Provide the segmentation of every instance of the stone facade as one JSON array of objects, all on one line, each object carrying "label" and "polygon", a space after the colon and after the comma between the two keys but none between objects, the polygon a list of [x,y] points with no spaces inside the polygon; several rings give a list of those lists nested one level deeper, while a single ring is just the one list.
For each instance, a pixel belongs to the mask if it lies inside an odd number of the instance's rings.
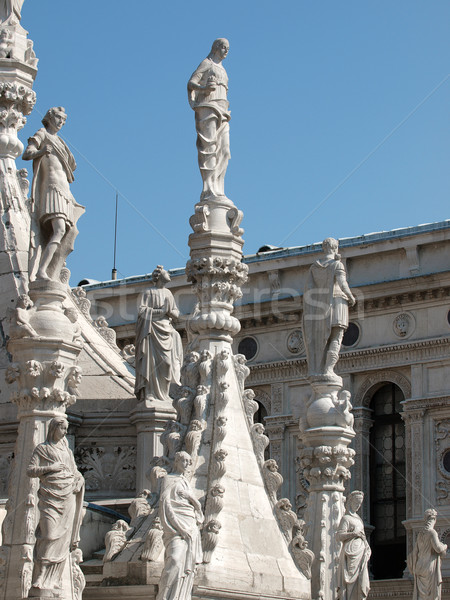
[{"label": "stone facade", "polygon": [[[446,264],[450,246],[450,221],[339,241],[347,271],[350,285],[359,303],[350,312],[351,326],[344,342],[337,371],[352,394],[356,455],[350,487],[364,491],[366,499],[362,514],[375,559],[391,547],[400,557],[394,574],[381,564],[374,576],[399,578],[406,567],[406,556],[411,550],[425,509],[434,505],[439,512],[436,528],[443,543],[449,542],[450,529],[446,524],[450,516],[450,479],[449,464],[450,434],[449,381],[450,367],[450,273]],[[298,435],[303,408],[310,390],[306,380],[306,359],[301,327],[303,286],[309,267],[321,249],[318,245],[262,252],[245,258],[250,275],[234,313],[243,325],[232,350],[249,355],[250,374],[245,383],[254,390],[260,408],[254,419],[263,418],[270,443],[264,454],[277,460],[283,479],[280,496],[287,497],[302,517],[308,488],[299,459],[302,448]],[[99,376],[107,371],[108,353],[92,362],[92,349],[104,337],[95,333],[80,357],[86,380],[90,379],[76,405],[68,410],[71,440],[80,469],[87,480],[86,499],[119,508],[136,495],[136,465],[139,461],[136,425],[129,416],[136,404],[125,379]],[[149,284],[149,275],[86,286],[87,298],[80,292],[75,293],[80,311],[89,300],[93,323],[103,316],[114,330],[121,349],[133,342],[139,295]],[[186,343],[185,321],[195,302],[183,269],[173,269],[169,286],[181,311],[179,330]],[[1,423],[0,468],[6,477],[13,452],[16,422],[10,406],[3,406]],[[398,445],[394,479],[388,463],[376,460],[381,446]],[[396,492],[389,489],[377,499],[374,484],[377,469]],[[374,531],[393,530],[393,518],[398,529],[391,538],[377,540]],[[378,414],[389,401],[389,394],[394,395],[394,408],[388,417]],[[450,560],[443,559],[443,576],[450,576]],[[271,274],[276,270],[278,285],[274,288]],[[105,382],[115,387],[107,393]]]},{"label": "stone facade", "polygon": [[[371,543],[376,577],[400,578],[406,568],[406,555],[411,549],[425,509],[434,505],[438,510],[437,530],[443,542],[449,539],[450,495],[450,415],[449,400],[450,350],[450,275],[447,258],[450,248],[450,221],[340,240],[340,249],[348,274],[349,283],[358,302],[350,312],[350,327],[345,338],[336,372],[344,378],[344,387],[352,393],[356,456],[350,488],[364,491],[366,499],[362,514]],[[277,459],[283,479],[281,495],[289,497],[299,516],[303,515],[308,486],[299,461],[302,445],[298,438],[299,422],[304,417],[303,408],[310,390],[306,380],[306,362],[301,323],[303,287],[309,266],[321,251],[318,245],[273,250],[245,257],[250,275],[234,313],[243,326],[235,341],[233,350],[247,355],[251,372],[245,385],[254,389],[271,443],[265,455]],[[105,316],[116,332],[118,345],[124,347],[133,342],[139,294],[148,286],[150,275],[86,286],[94,317]],[[179,329],[185,343],[186,339],[185,322],[195,303],[183,269],[173,269],[170,287],[181,312]],[[136,443],[136,434],[126,411],[118,410],[113,418],[123,424],[115,443],[132,448]],[[103,482],[94,493],[100,498],[132,497],[134,490],[113,490]],[[379,560],[390,548],[399,557],[395,568]],[[81,431],[95,416],[83,407]],[[375,484],[375,476],[387,481],[383,494]],[[1,455],[6,465],[12,447],[6,445]],[[443,575],[450,575],[450,560],[443,559]],[[99,423],[95,434],[99,439],[107,434]],[[273,286],[273,274],[276,270],[277,286]],[[392,410],[387,414],[387,405],[393,401]]]}]

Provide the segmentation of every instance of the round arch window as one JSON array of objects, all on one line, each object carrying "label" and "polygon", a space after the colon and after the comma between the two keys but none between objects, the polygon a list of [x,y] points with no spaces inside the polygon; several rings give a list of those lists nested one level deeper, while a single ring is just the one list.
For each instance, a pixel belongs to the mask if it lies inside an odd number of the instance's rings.
[{"label": "round arch window", "polygon": [[355,345],[358,341],[360,336],[360,327],[354,322],[350,322],[348,327],[343,336],[342,345],[346,347],[350,347]]},{"label": "round arch window", "polygon": [[238,353],[243,354],[247,360],[250,360],[256,356],[258,349],[258,344],[255,338],[251,337],[245,337],[239,342],[238,349]]}]

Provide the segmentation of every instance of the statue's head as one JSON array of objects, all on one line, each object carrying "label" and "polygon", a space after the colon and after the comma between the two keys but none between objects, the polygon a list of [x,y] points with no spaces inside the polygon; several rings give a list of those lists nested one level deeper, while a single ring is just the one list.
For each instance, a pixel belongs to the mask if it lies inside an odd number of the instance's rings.
[{"label": "statue's head", "polygon": [[364,498],[364,494],[362,491],[356,490],[349,494],[347,501],[347,505],[351,510],[356,511],[360,508],[363,502]]},{"label": "statue's head", "polygon": [[338,250],[339,245],[338,240],[330,237],[325,239],[322,243],[322,247],[323,251],[327,253],[331,252],[336,253]]},{"label": "statue's head", "polygon": [[66,435],[68,427],[68,420],[64,417],[54,417],[50,422],[49,426],[46,440],[50,443],[55,443],[62,439]]},{"label": "statue's head", "polygon": [[431,508],[426,510],[424,514],[425,524],[426,527],[431,528],[433,527],[436,521],[437,515],[437,511]]},{"label": "statue's head", "polygon": [[17,304],[18,308],[29,308],[33,306],[33,303],[28,295],[29,294],[21,294],[18,299]]},{"label": "statue's head", "polygon": [[64,107],[53,107],[49,109],[43,118],[42,122],[45,127],[52,125],[58,130],[64,125],[67,117]]},{"label": "statue's head", "polygon": [[229,41],[225,38],[217,38],[213,43],[209,57],[218,56],[222,61],[227,56],[230,46]]},{"label": "statue's head", "polygon": [[152,281],[154,284],[161,283],[159,284],[164,284],[170,281],[170,276],[168,272],[164,269],[162,265],[157,265],[157,266],[152,273]]},{"label": "statue's head", "polygon": [[184,451],[179,452],[175,453],[174,460],[174,470],[179,473],[183,474],[192,463],[191,457],[188,453]]}]

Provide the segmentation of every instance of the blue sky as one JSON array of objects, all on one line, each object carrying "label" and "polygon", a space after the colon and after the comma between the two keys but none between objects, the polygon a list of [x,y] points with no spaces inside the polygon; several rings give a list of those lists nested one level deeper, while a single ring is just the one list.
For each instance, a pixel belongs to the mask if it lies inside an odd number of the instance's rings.
[{"label": "blue sky", "polygon": [[230,52],[224,64],[230,77],[231,158],[225,182],[226,193],[244,213],[245,253],[250,254],[266,243],[284,247],[314,243],[328,236],[343,237],[443,220],[449,217],[450,161],[450,48],[448,40],[450,2],[405,0],[350,1],[322,0],[236,1],[194,4],[181,0],[158,2],[151,0],[80,0],[73,2],[50,0],[24,1],[21,24],[28,30],[40,62],[35,85],[37,104],[20,136],[23,142],[41,126],[40,120],[49,106],[64,105],[69,116],[61,135],[71,146],[78,164],[72,193],[88,210],[78,224],[80,233],[69,261],[73,286],[84,276],[102,281],[110,278],[113,259],[115,189],[119,190],[119,217],[117,259],[119,278],[151,272],[157,263],[170,268],[183,266],[188,258],[189,218],[202,190],[195,145],[194,114],[187,103],[186,82],[217,36],[230,39]]}]

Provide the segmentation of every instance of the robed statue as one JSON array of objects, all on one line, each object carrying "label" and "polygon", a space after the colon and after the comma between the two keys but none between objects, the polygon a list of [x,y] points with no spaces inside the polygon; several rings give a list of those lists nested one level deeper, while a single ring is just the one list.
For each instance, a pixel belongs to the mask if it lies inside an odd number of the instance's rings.
[{"label": "robed statue", "polygon": [[137,398],[148,403],[156,400],[172,402],[169,396],[170,386],[173,383],[180,385],[180,376],[183,354],[181,338],[173,325],[173,320],[178,318],[179,312],[172,293],[165,287],[170,280],[169,273],[159,264],[152,274],[153,287],[145,291],[142,297],[138,313],[136,329],[135,351],[136,359],[135,364],[136,374],[135,393]]},{"label": "robed statue", "polygon": [[346,512],[339,525],[335,538],[342,543],[338,568],[338,575],[337,596],[338,600],[363,600],[367,597],[370,590],[370,585],[368,569],[368,562],[371,555],[371,550],[366,538],[362,519],[357,513],[361,506],[364,498],[363,491],[354,491],[349,494],[346,506]]},{"label": "robed statue", "polygon": [[163,541],[165,548],[165,554],[164,567],[161,575],[158,594],[156,600],[187,600],[191,598],[193,582],[196,566],[202,562],[202,550],[199,526],[203,521],[203,516],[200,503],[195,497],[190,485],[185,475],[191,462],[191,456],[186,452],[182,451],[175,454],[173,472],[162,479],[159,504],[159,516],[163,531]]},{"label": "robed statue", "polygon": [[203,183],[201,199],[224,196],[224,179],[230,157],[229,130],[229,124],[230,116],[227,96],[228,88],[228,77],[222,62],[227,56],[229,49],[229,42],[224,38],[218,38],[214,42],[207,58],[202,61],[192,75],[188,83],[188,95],[190,106],[195,112],[195,121],[197,136],[198,161]]},{"label": "robed statue", "polygon": [[441,542],[437,533],[434,527],[436,522],[437,512],[433,509],[429,509],[425,511],[425,522],[424,526],[417,536],[413,551],[408,558],[408,566],[414,578],[414,585],[413,600],[441,600],[442,577],[441,572],[441,559],[446,556],[447,545]]},{"label": "robed statue", "polygon": [[316,377],[336,377],[334,369],[339,357],[339,353],[344,333],[348,326],[348,304],[352,306],[357,302],[348,285],[345,268],[337,253],[338,247],[338,241],[332,238],[326,238],[322,245],[324,256],[316,261],[311,267],[304,292],[303,301],[303,330],[307,356],[309,376]]},{"label": "robed statue", "polygon": [[74,180],[75,160],[67,145],[57,134],[65,123],[67,116],[63,107],[53,107],[48,110],[42,121],[44,127],[29,138],[27,147],[23,155],[23,160],[33,160],[33,178],[31,195],[32,203],[32,213],[30,251],[30,280],[39,279],[59,281],[60,272],[68,255],[73,249],[73,244],[78,232],[76,225],[77,220],[84,212],[84,208],[75,201],[69,186]]},{"label": "robed statue", "polygon": [[73,454],[68,445],[66,437],[68,423],[65,417],[56,417],[50,421],[46,441],[35,448],[26,474],[32,478],[39,478],[40,484],[38,495],[39,522],[36,532],[36,542],[34,552],[34,566],[31,589],[28,597],[60,597],[62,586],[62,576],[70,553],[77,549],[80,539],[80,530],[83,514],[84,479],[77,469]]}]

